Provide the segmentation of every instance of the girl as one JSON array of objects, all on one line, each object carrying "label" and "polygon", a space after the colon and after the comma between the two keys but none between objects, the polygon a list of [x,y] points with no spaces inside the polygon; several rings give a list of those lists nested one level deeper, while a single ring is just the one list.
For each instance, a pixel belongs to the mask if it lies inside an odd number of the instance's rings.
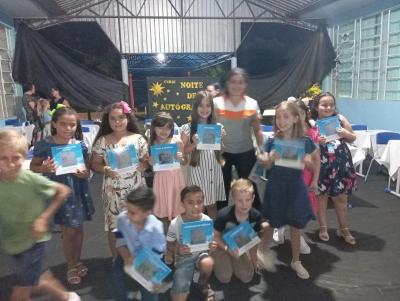
[{"label": "girl", "polygon": [[336,112],[336,104],[335,97],[329,92],[318,94],[313,101],[313,106],[311,112],[311,117],[315,120],[332,116],[337,115],[339,118],[341,126],[337,131],[340,139],[326,143],[325,137],[321,136],[319,141],[320,147],[321,168],[318,185],[319,191],[318,202],[318,220],[320,225],[319,238],[323,241],[329,241],[329,236],[327,230],[326,208],[329,196],[333,200],[339,225],[337,232],[337,236],[343,238],[345,242],[352,245],[356,244],[356,240],[351,234],[348,227],[347,212],[347,205],[348,199],[347,195],[351,193],[355,180],[355,172],[350,151],[345,142],[352,143],[356,138],[349,122],[344,116],[340,115]]},{"label": "girl", "polygon": [[[125,207],[125,196],[131,191],[145,184],[142,172],[147,164],[146,156],[148,148],[146,139],[141,133],[134,117],[131,109],[125,101],[112,104],[105,108],[100,129],[94,141],[90,163],[90,168],[96,172],[104,174],[102,198],[104,203],[105,225],[105,230],[108,234],[109,247],[114,258],[118,255],[115,246],[115,238],[112,232],[116,227],[116,220],[118,215]],[[111,169],[106,158],[107,150],[128,145],[130,144],[134,145],[139,158],[140,163],[136,170],[127,173],[119,174]]]},{"label": "girl", "polygon": [[48,99],[44,98],[40,98],[38,102],[37,112],[41,122],[42,130],[41,138],[43,139],[51,135],[51,119],[52,117],[50,109],[50,103]]},{"label": "girl", "polygon": [[[172,170],[168,170],[156,171],[154,175],[153,188],[156,198],[156,202],[153,211],[156,216],[161,219],[164,225],[164,231],[167,233],[170,221],[177,216],[182,213],[183,209],[179,201],[181,191],[185,186],[182,171],[181,169],[176,169]],[[179,138],[173,137],[174,122],[170,114],[163,112],[157,112],[152,120],[150,132],[150,145],[165,144],[171,144],[176,143],[178,146],[177,159],[184,163],[184,159],[182,154],[183,144]],[[154,163],[153,160],[150,156],[150,164]]]},{"label": "girl", "polygon": [[298,108],[296,104],[283,101],[276,108],[276,113],[274,123],[274,138],[270,138],[267,142],[265,148],[265,153],[258,154],[258,158],[263,165],[270,169],[268,173],[268,183],[265,194],[263,206],[263,213],[269,221],[271,228],[266,228],[267,244],[271,240],[273,228],[279,228],[285,225],[289,225],[291,232],[291,238],[292,258],[291,267],[301,279],[309,279],[309,274],[299,261],[301,229],[305,227],[308,221],[314,218],[308,196],[307,189],[302,178],[302,171],[295,169],[278,166],[274,165],[275,160],[279,158],[278,154],[275,151],[275,138],[286,140],[299,139],[300,143],[304,143],[306,155],[304,161],[306,167],[313,168],[310,156],[315,156],[316,148],[310,138],[304,136],[304,128]]},{"label": "girl", "polygon": [[71,193],[59,211],[55,214],[55,223],[60,225],[62,230],[63,249],[67,264],[67,279],[70,284],[79,284],[82,277],[86,276],[88,269],[80,260],[83,238],[83,222],[91,219],[94,209],[90,195],[88,185],[89,169],[79,170],[72,174],[55,175],[56,165],[52,157],[51,147],[76,143],[81,143],[84,159],[88,160],[88,149],[82,141],[83,136],[79,119],[76,110],[59,105],[52,116],[51,127],[51,135],[37,143],[34,147],[33,158],[30,165],[30,169],[35,172],[44,173],[49,179],[66,185],[71,188]]},{"label": "girl", "polygon": [[196,185],[200,187],[204,194],[204,201],[208,216],[215,219],[217,213],[216,200],[226,200],[221,164],[222,162],[220,151],[204,150],[197,150],[196,147],[198,142],[197,135],[197,125],[202,123],[211,124],[215,124],[214,108],[211,94],[204,91],[201,91],[196,94],[193,105],[193,109],[191,115],[191,122],[183,125],[181,129],[181,138],[184,145],[184,153],[189,155],[189,172],[188,185]]}]

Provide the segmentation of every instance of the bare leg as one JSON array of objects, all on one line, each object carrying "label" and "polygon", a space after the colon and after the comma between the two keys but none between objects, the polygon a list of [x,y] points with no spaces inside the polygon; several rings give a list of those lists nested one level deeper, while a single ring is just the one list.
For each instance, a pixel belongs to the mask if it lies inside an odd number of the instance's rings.
[{"label": "bare leg", "polygon": [[62,234],[63,242],[63,247],[64,255],[66,259],[67,263],[69,269],[75,268],[78,263],[80,259],[82,245],[83,237],[83,230],[82,226],[78,228],[64,227],[62,228],[63,236]]},{"label": "bare leg", "polygon": [[116,239],[114,233],[111,232],[113,231],[108,231],[108,240],[109,246],[112,256],[114,259],[116,258],[118,254],[115,246],[116,244]]},{"label": "bare leg", "polygon": [[170,223],[170,220],[167,218],[160,218],[163,224],[164,232],[165,236],[167,234]]},{"label": "bare leg", "polygon": [[34,287],[28,286],[14,286],[10,298],[11,301],[29,301],[33,288]]},{"label": "bare leg", "polygon": [[318,217],[317,215],[318,221],[320,226],[319,237],[322,241],[327,241],[329,240],[329,236],[327,230],[327,222],[326,213],[328,201],[328,196],[326,195],[319,195],[318,198]]},{"label": "bare leg", "polygon": [[301,232],[298,228],[292,227],[290,227],[291,240],[292,258],[292,262],[295,262],[300,260],[299,256],[300,254],[300,240]]},{"label": "bare leg", "polygon": [[339,236],[343,237],[344,240],[348,243],[353,245],[356,243],[354,238],[351,234],[348,227],[348,219],[347,215],[348,209],[347,207],[348,199],[346,194],[341,194],[341,195],[331,198],[333,199],[336,213],[339,224],[339,231],[337,232]]},{"label": "bare leg", "polygon": [[45,271],[41,276],[39,280],[38,286],[34,287],[32,291],[33,293],[37,293],[51,296],[52,297],[57,300],[62,301],[68,300],[69,296],[69,293],[63,285],[54,277],[50,271]]},{"label": "bare leg", "polygon": [[211,219],[215,220],[215,219],[217,215],[217,206],[216,204],[212,204],[212,205],[205,206],[206,208],[207,214]]},{"label": "bare leg", "polygon": [[198,284],[204,284],[208,283],[208,280],[213,270],[214,263],[213,259],[209,256],[202,258],[200,262],[199,263],[199,269],[200,273],[198,282],[200,283]]}]

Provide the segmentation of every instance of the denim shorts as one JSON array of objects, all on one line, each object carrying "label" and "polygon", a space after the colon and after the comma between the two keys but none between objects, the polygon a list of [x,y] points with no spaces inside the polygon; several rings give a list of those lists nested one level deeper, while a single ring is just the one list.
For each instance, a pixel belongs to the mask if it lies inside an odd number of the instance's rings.
[{"label": "denim shorts", "polygon": [[209,256],[208,252],[202,252],[193,255],[185,256],[181,256],[177,255],[175,259],[175,270],[173,278],[173,283],[171,293],[173,295],[181,293],[189,293],[191,284],[192,283],[195,269],[198,268],[199,263],[202,258]]},{"label": "denim shorts", "polygon": [[17,286],[36,286],[38,283],[41,276],[47,269],[46,261],[46,257],[45,242],[37,243],[29,249],[21,253],[14,255],[13,256],[16,262],[16,270]]}]

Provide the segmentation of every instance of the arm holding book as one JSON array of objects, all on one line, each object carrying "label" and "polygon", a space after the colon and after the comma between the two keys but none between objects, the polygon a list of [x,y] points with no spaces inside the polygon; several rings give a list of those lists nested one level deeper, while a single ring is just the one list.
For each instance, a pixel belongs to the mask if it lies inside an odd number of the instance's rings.
[{"label": "arm holding book", "polygon": [[132,265],[135,259],[135,258],[129,251],[127,247],[128,246],[122,245],[124,246],[117,247],[117,251],[119,255],[120,255],[124,262],[124,265],[128,266]]},{"label": "arm holding book", "polygon": [[239,258],[238,254],[238,250],[233,250],[229,249],[228,245],[223,241],[222,234],[220,231],[215,230],[214,233],[214,240],[217,247],[217,248],[221,249],[226,252],[231,256],[235,258]]},{"label": "arm holding book", "polygon": [[346,141],[346,142],[351,143],[355,141],[356,140],[356,136],[353,131],[349,122],[343,115],[338,115],[339,119],[341,122],[342,126],[341,128],[337,130],[338,135]]}]

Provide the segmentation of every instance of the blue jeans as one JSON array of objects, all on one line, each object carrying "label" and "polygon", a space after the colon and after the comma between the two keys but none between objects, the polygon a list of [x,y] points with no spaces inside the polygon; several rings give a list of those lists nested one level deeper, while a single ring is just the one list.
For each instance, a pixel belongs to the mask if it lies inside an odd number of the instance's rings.
[{"label": "blue jeans", "polygon": [[[118,256],[115,261],[112,268],[113,291],[114,297],[116,301],[128,301],[127,296],[127,291],[125,283],[126,275],[124,271],[124,263],[122,257]],[[142,296],[141,301],[158,301],[159,297],[158,294],[152,293],[140,285],[138,286]]]}]

